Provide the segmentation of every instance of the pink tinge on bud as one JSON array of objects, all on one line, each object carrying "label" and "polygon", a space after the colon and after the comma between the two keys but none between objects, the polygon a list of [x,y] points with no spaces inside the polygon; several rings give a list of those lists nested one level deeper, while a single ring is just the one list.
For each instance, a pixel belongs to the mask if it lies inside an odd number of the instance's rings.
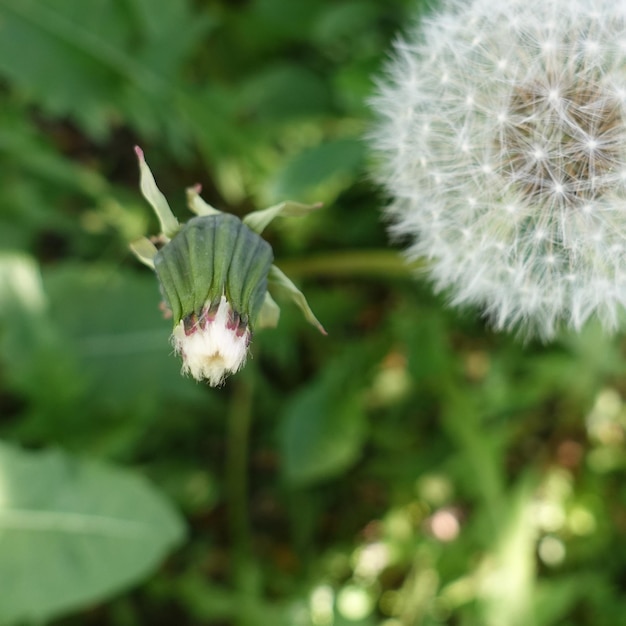
[{"label": "pink tinge on bud", "polygon": [[248,332],[248,326],[246,322],[243,318],[240,318],[239,323],[235,331],[237,337],[241,337]]},{"label": "pink tinge on bud", "polygon": [[239,314],[231,309],[229,315],[226,328],[229,330],[236,331],[239,326]]},{"label": "pink tinge on bud", "polygon": [[172,339],[175,350],[183,359],[183,373],[192,375],[196,380],[207,380],[211,386],[219,386],[227,376],[236,372],[244,365],[251,337],[251,332],[248,326],[243,323],[238,313],[233,310],[223,295],[217,305],[207,303],[199,317],[194,314],[185,317],[174,329]]},{"label": "pink tinge on bud", "polygon": [[184,332],[186,336],[190,336],[195,333],[198,328],[198,317],[193,313],[184,318],[182,321],[183,327]]},{"label": "pink tinge on bud", "polygon": [[213,322],[216,318],[219,308],[221,301],[219,302],[210,304],[206,304],[204,308],[203,307],[202,318],[205,323],[209,323]]}]

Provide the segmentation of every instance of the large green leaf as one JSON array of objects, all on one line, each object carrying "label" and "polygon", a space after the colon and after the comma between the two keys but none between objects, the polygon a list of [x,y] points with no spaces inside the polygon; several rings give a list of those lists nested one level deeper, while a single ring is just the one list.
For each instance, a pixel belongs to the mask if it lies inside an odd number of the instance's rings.
[{"label": "large green leaf", "polygon": [[93,387],[93,393],[100,396],[98,409],[117,411],[132,408],[134,412],[154,414],[169,399],[196,398],[202,395],[196,385],[189,385],[180,374],[180,361],[172,355],[169,340],[171,322],[164,319],[158,308],[159,299],[158,284],[153,274],[146,272],[136,275],[103,265],[63,264],[44,272],[44,284],[50,304],[49,316],[63,335],[68,353],[75,357],[85,378]]},{"label": "large green leaf", "polygon": [[111,121],[120,118],[130,121],[144,131],[162,130],[160,125],[169,124],[168,105],[172,106],[176,87],[175,82],[184,60],[206,26],[205,20],[191,12],[187,2],[172,3],[167,1],[126,3],[119,1],[87,3],[77,0],[0,0],[0,73],[52,114],[70,114],[89,134],[105,136]]},{"label": "large green leaf", "polygon": [[151,485],[138,475],[102,464],[74,459],[59,451],[25,452],[5,444],[0,444],[0,607],[0,623],[5,624],[21,620],[38,620],[97,601],[141,579],[157,566],[167,552],[182,539],[184,532],[182,521],[170,505]]},{"label": "large green leaf", "polygon": [[335,476],[350,467],[359,457],[366,433],[366,418],[363,401],[364,373],[358,363],[358,357],[349,354],[329,366],[321,376],[295,396],[287,408],[280,432],[284,475],[289,483],[300,486],[312,483]]},{"label": "large green leaf", "polygon": [[257,72],[247,81],[243,83],[241,97],[247,108],[262,119],[270,121],[284,121],[291,118],[328,114],[331,110],[331,104],[328,85],[322,78],[306,68],[291,62],[276,63]]},{"label": "large green leaf", "polygon": [[308,200],[327,200],[340,191],[359,173],[364,161],[364,144],[357,138],[347,137],[327,141],[306,149],[292,157],[269,184],[271,197],[277,199],[292,197]]},{"label": "large green leaf", "polygon": [[[3,384],[28,402],[20,420],[0,420],[1,433],[32,443],[43,444],[50,440],[85,453],[97,449],[99,454],[120,454],[145,438],[148,431],[155,436],[162,431],[155,429],[155,420],[166,420],[170,406],[184,414],[191,406],[204,406],[206,402],[205,388],[191,383],[180,375],[180,361],[172,355],[169,340],[171,325],[158,310],[158,286],[154,276],[147,272],[135,275],[115,267],[66,263],[47,268],[42,285],[38,266],[32,258],[15,254],[0,254],[0,365],[3,369]],[[85,406],[89,408],[89,419],[85,419]]]}]

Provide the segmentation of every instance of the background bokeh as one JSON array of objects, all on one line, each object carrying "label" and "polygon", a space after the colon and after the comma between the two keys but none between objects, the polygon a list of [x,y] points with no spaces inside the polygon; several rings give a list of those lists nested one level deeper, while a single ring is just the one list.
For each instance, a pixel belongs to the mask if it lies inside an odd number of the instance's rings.
[{"label": "background bokeh", "polygon": [[[379,213],[386,200],[371,181],[364,137],[372,117],[366,103],[397,31],[415,21],[423,8],[413,0],[88,0],[0,0],[0,437],[7,450],[0,475],[17,492],[33,490],[39,478],[15,471],[14,454],[63,455],[147,485],[183,516],[187,535],[171,530],[166,559],[154,557],[149,571],[129,577],[113,546],[98,552],[98,561],[111,578],[95,596],[71,600],[33,620],[21,619],[47,590],[31,550],[49,547],[26,538],[18,551],[10,533],[26,532],[0,503],[0,615],[18,615],[14,623],[71,626],[207,625],[216,626],[615,626],[626,621],[626,454],[626,345],[622,337],[606,337],[592,325],[580,335],[563,335],[551,346],[522,342],[486,329],[477,311],[450,311],[419,269],[404,266],[398,244],[390,245]],[[324,208],[302,219],[276,221],[267,232],[279,266],[302,288],[330,336],[322,338],[287,301],[278,328],[257,333],[247,368],[216,390],[182,377],[168,341],[170,324],[160,316],[157,280],[129,254],[128,242],[159,229],[140,193],[133,145],[141,145],[158,182],[181,221],[190,217],[184,203],[184,188],[200,182],[207,202],[238,215],[287,199],[324,202]],[[61,583],[80,584],[80,560],[69,556],[85,535],[78,528],[58,552],[46,553],[46,566]],[[128,495],[122,511],[132,518],[145,503]],[[16,577],[25,582],[22,600],[5,591]]]}]

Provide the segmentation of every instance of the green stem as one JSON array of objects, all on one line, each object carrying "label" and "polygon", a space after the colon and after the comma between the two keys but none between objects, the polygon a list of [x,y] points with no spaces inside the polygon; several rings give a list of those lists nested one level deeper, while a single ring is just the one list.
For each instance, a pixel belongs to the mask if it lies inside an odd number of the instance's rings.
[{"label": "green stem", "polygon": [[228,420],[227,460],[226,473],[232,544],[233,548],[233,581],[239,589],[242,585],[242,581],[248,564],[251,545],[251,536],[248,518],[248,461],[252,412],[253,389],[250,378],[245,376],[240,376],[237,380],[237,387],[232,398]]},{"label": "green stem", "polygon": [[278,260],[277,264],[285,274],[290,276],[307,277],[313,276],[344,277],[392,277],[407,278],[415,276],[416,272],[424,268],[424,261],[407,262],[399,253],[389,250],[378,250],[374,249],[344,252],[334,252],[318,254],[303,258]]}]

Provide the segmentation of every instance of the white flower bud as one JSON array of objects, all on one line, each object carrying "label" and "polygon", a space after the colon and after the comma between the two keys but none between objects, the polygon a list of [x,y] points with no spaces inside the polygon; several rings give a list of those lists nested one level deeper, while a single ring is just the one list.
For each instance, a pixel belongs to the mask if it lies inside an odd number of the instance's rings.
[{"label": "white flower bud", "polygon": [[609,331],[615,329],[626,298],[626,3],[609,0],[508,0],[449,1],[445,2],[443,11],[423,20],[421,27],[396,45],[395,54],[373,104],[380,117],[372,138],[380,160],[379,177],[394,200],[388,210],[394,235],[410,237],[409,257],[426,257],[437,289],[448,289],[453,303],[481,305],[497,328],[518,328],[546,339],[553,337],[562,322],[577,330],[594,314]]}]

